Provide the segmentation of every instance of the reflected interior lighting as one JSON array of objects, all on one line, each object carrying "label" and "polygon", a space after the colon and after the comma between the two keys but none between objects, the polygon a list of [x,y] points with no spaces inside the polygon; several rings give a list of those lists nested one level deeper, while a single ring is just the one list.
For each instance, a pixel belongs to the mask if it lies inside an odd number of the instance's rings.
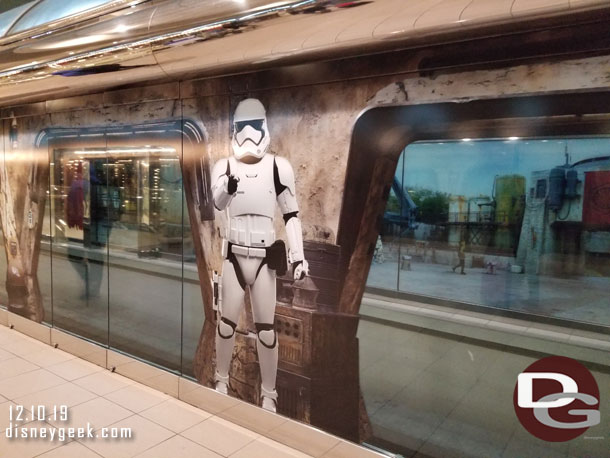
[{"label": "reflected interior lighting", "polygon": [[514,136],[510,136],[512,137],[508,137],[509,142],[510,141],[514,141],[519,140],[520,137]]},{"label": "reflected interior lighting", "polygon": [[[85,150],[74,151],[73,154],[84,157],[97,157],[101,155],[123,155],[146,154],[176,154],[176,150],[174,148],[166,147],[152,147],[150,148],[116,148],[105,150],[95,150],[83,151]],[[177,158],[172,160],[178,160]]]},{"label": "reflected interior lighting", "polygon": [[251,10],[251,13],[241,17],[238,19],[241,21],[252,19],[259,16],[277,11],[283,9],[288,6],[290,2],[282,1],[262,6]]},{"label": "reflected interior lighting", "polygon": [[316,0],[304,0],[304,1],[291,5],[291,8],[298,8],[298,7],[312,3],[316,2],[314,1]]},{"label": "reflected interior lighting", "polygon": [[[59,66],[75,62],[82,62],[87,59],[98,57],[111,53],[128,50],[131,51],[133,48],[146,47],[152,43],[161,42],[212,30],[220,29],[225,25],[238,21],[234,18],[230,18],[212,23],[199,26],[186,30],[178,32],[171,32],[161,35],[140,40],[130,44],[116,45],[97,50],[84,52],[47,63],[50,66],[58,65]],[[238,20],[243,21],[267,14],[272,14],[278,11],[291,9],[314,2],[314,0],[305,0],[295,4],[288,1],[281,1],[266,5],[250,10],[250,14],[247,14]],[[91,43],[112,37],[100,34],[82,37],[57,43],[49,44],[47,48],[62,48],[75,45]],[[8,77],[19,74],[39,64],[36,60],[30,63],[10,68],[0,72],[0,77]],[[114,58],[119,58],[115,54]],[[135,3],[132,8],[136,6]],[[41,47],[38,49],[45,49]]]},{"label": "reflected interior lighting", "polygon": [[469,142],[473,139],[469,138],[464,138],[460,141],[467,142]]},{"label": "reflected interior lighting", "polygon": [[111,30],[111,32],[116,33],[122,33],[126,32],[132,28],[133,27],[124,24],[120,24],[115,27],[115,28]]},{"label": "reflected interior lighting", "polygon": [[[94,43],[108,39],[111,35],[99,34],[95,34],[93,35],[85,36],[62,41],[56,43],[52,43],[44,45],[36,46],[36,49],[53,49],[73,47]],[[69,54],[74,54],[74,51]]]}]

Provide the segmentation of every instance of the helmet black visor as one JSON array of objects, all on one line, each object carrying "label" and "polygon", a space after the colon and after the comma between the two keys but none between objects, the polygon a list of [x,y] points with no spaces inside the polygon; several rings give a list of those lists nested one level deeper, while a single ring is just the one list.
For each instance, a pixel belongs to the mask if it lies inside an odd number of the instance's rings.
[{"label": "helmet black visor", "polygon": [[242,131],[245,127],[249,126],[261,133],[261,136],[258,141],[254,141],[253,139],[249,138],[244,138],[240,141],[236,136],[237,145],[241,147],[246,140],[251,140],[257,147],[265,137],[265,132],[263,128],[264,119],[253,119],[255,120],[239,121],[234,123],[234,131],[236,135]]},{"label": "helmet black visor", "polygon": [[244,129],[248,125],[255,129],[255,130],[262,131],[262,127],[264,122],[264,119],[253,119],[255,120],[238,121],[234,123],[235,127],[235,133],[239,132]]}]

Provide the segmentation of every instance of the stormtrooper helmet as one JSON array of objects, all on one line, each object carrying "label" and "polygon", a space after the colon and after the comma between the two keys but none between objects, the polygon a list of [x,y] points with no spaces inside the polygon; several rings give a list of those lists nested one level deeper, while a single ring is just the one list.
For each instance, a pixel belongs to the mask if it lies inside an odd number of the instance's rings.
[{"label": "stormtrooper helmet", "polygon": [[235,157],[239,160],[247,159],[256,160],[261,159],[268,150],[270,142],[270,137],[267,125],[266,114],[264,106],[258,99],[248,98],[239,103],[234,113],[233,126],[232,146]]}]

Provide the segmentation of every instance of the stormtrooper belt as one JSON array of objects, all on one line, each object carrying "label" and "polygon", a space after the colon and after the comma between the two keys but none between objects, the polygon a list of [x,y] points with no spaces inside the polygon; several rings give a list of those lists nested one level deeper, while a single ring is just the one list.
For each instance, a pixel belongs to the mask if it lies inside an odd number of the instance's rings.
[{"label": "stormtrooper belt", "polygon": [[267,248],[257,248],[238,245],[233,244],[229,242],[228,252],[229,250],[229,255],[232,253],[240,255],[249,257],[264,258],[267,256]]},{"label": "stormtrooper belt", "polygon": [[232,264],[238,281],[242,289],[245,289],[246,283],[244,276],[238,261],[235,255],[254,257],[262,259],[256,273],[256,278],[265,264],[271,269],[276,271],[277,275],[284,275],[287,270],[287,265],[285,243],[281,240],[277,240],[274,244],[269,247],[263,248],[257,248],[238,245],[229,242],[227,250],[227,260]]}]

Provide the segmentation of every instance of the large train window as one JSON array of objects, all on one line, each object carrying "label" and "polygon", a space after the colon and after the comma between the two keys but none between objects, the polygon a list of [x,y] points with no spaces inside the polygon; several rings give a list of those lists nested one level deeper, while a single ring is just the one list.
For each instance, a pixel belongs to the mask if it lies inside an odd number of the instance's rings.
[{"label": "large train window", "polygon": [[[344,285],[341,297],[342,309],[359,311],[359,379],[370,430],[367,442],[405,456],[567,456],[566,443],[543,442],[524,431],[514,412],[513,397],[518,374],[543,355],[566,356],[588,364],[600,386],[608,385],[608,373],[595,369],[608,365],[610,256],[610,93],[581,93],[372,108],[359,117],[353,132],[338,239],[350,262],[344,260]],[[601,456],[608,451],[605,445],[580,438],[570,443],[570,456]],[[587,430],[589,437],[605,434],[607,421]]]},{"label": "large train window", "polygon": [[604,299],[610,284],[610,138],[581,138],[523,139],[513,138],[475,141],[469,140],[412,143],[402,152],[397,167],[367,283],[372,288],[390,288],[415,296],[441,299],[450,303],[464,303],[609,326],[610,318]]}]

